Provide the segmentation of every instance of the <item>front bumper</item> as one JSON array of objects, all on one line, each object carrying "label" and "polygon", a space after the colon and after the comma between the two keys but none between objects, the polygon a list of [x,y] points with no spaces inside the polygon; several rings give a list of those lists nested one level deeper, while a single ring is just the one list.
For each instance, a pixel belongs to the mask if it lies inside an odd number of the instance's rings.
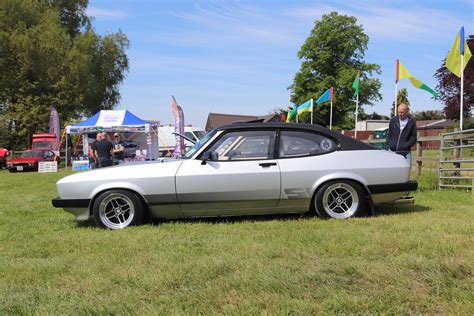
[{"label": "front bumper", "polygon": [[62,199],[58,197],[53,199],[52,200],[52,205],[57,208],[62,208],[66,211],[70,213],[74,214],[77,221],[84,221],[89,219],[90,215],[89,205],[91,201],[90,199]]}]

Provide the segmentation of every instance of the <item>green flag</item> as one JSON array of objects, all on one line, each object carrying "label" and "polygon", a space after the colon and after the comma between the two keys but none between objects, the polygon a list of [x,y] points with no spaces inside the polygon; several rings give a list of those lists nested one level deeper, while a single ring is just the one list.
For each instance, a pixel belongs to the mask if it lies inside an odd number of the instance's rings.
[{"label": "green flag", "polygon": [[352,87],[355,91],[353,96],[358,96],[359,92],[359,85],[360,75],[360,71],[358,71],[354,81]]},{"label": "green flag", "polygon": [[297,106],[295,105],[292,110],[288,112],[286,120],[287,123],[291,121],[295,116],[296,118],[297,110]]}]

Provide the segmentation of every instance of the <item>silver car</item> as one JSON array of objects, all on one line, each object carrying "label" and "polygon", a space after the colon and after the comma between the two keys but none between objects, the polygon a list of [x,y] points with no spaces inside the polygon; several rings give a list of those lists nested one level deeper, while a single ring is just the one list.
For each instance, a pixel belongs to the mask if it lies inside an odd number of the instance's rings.
[{"label": "silver car", "polygon": [[373,204],[396,201],[406,193],[417,189],[417,182],[409,181],[410,165],[403,156],[377,148],[317,125],[276,123],[237,123],[216,128],[207,134],[181,158],[104,168],[68,176],[57,182],[58,197],[52,200],[52,204],[74,214],[77,220],[88,220],[92,215],[97,226],[113,229],[119,229],[141,223],[148,217],[167,219],[202,217],[315,212],[319,217],[342,219],[373,214]]}]

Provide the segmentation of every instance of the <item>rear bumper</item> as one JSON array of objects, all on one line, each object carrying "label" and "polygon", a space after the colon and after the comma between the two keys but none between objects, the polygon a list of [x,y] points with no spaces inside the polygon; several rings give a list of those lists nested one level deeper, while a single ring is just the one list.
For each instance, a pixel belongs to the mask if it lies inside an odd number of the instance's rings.
[{"label": "rear bumper", "polygon": [[375,185],[368,185],[367,187],[369,190],[371,194],[380,194],[384,193],[401,192],[408,192],[415,191],[418,187],[418,185],[417,181],[412,180],[402,183],[383,184]]},{"label": "rear bumper", "polygon": [[52,205],[57,208],[87,208],[89,207],[90,199],[62,199],[58,197],[57,197],[53,199],[52,200]]}]

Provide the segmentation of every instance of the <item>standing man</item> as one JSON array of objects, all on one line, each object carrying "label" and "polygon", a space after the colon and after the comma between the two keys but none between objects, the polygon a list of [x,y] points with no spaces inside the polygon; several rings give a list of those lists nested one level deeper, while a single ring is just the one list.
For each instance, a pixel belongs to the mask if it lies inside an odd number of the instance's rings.
[{"label": "standing man", "polygon": [[398,106],[397,111],[398,115],[394,117],[390,120],[388,133],[387,134],[387,142],[389,146],[389,150],[397,153],[403,155],[409,162],[411,168],[412,162],[411,147],[416,144],[417,139],[417,135],[416,122],[409,114],[409,110],[407,104],[402,103]]},{"label": "standing man", "polygon": [[89,153],[90,158],[89,159],[90,165],[90,169],[94,169],[99,168],[99,163],[98,158],[95,153],[97,149],[96,148],[96,144],[102,139],[102,135],[101,133],[97,133],[96,135],[96,139],[92,144],[90,148]]},{"label": "standing man", "polygon": [[120,136],[118,133],[114,133],[114,139],[113,143],[114,147],[113,152],[113,164],[116,165],[117,165],[124,162],[124,144],[122,140],[121,142]]},{"label": "standing man", "polygon": [[102,133],[101,134],[101,140],[96,143],[95,144],[95,154],[97,158],[98,156],[99,166],[100,168],[110,166],[112,166],[113,162],[112,163],[113,150],[113,146],[112,142],[106,139],[106,133],[104,132]]}]

